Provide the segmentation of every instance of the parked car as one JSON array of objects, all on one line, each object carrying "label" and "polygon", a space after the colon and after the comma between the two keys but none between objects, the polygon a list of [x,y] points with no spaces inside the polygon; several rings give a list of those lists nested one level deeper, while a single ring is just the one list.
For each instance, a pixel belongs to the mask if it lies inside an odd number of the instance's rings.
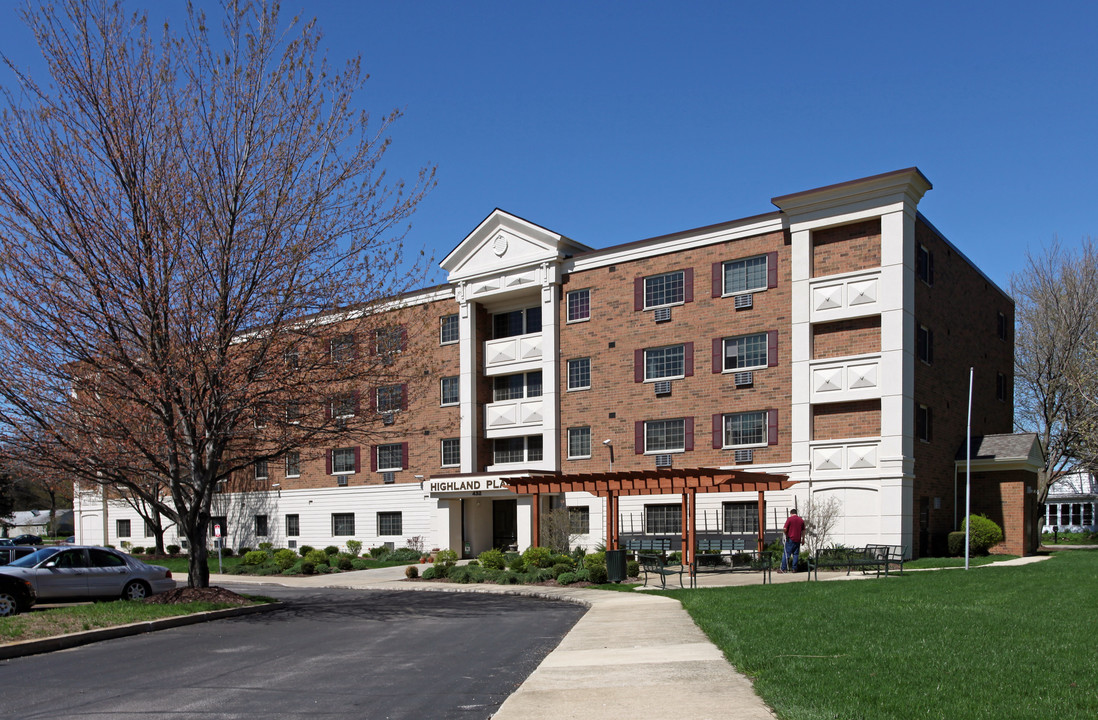
[{"label": "parked car", "polygon": [[10,546],[15,545],[15,542],[10,538],[3,537],[5,538],[0,538],[0,546]]},{"label": "parked car", "polygon": [[38,536],[30,534],[24,534],[11,539],[15,545],[26,545],[41,546],[43,543],[42,538]]},{"label": "parked car", "polygon": [[9,617],[28,610],[36,602],[36,597],[33,584],[26,579],[0,574],[0,617]]},{"label": "parked car", "polygon": [[0,565],[6,565],[20,558],[37,552],[40,548],[29,546],[5,545],[0,547]]},{"label": "parked car", "polygon": [[32,583],[39,602],[92,599],[141,599],[153,594],[173,589],[175,585],[170,569],[160,566],[150,565],[113,549],[89,546],[53,546],[42,548],[3,567],[4,574],[28,580]]}]

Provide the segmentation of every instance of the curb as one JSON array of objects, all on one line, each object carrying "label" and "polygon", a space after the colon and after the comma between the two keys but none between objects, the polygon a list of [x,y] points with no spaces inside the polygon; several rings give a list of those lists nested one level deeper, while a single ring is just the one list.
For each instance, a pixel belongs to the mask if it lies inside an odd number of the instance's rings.
[{"label": "curb", "polygon": [[133,636],[151,632],[226,618],[271,611],[282,607],[283,603],[275,602],[249,606],[182,615],[88,631],[18,642],[0,646],[0,660],[4,660],[67,649],[104,640]]}]

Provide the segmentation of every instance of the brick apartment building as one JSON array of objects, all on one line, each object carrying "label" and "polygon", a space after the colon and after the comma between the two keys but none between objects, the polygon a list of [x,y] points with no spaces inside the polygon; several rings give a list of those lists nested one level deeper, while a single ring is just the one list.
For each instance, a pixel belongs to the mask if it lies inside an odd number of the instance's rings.
[{"label": "brick apartment building", "polygon": [[[774,212],[597,250],[501,210],[492,211],[441,263],[449,283],[400,298],[392,311],[395,323],[428,322],[413,350],[431,372],[401,385],[361,389],[345,411],[379,413],[385,421],[375,444],[338,443],[255,468],[261,490],[223,494],[213,505],[229,545],[323,546],[358,539],[365,547],[420,538],[427,547],[451,547],[467,555],[502,546],[532,545],[533,498],[507,488],[507,477],[688,468],[727,468],[787,475],[796,485],[765,497],[764,534],[776,537],[790,508],[828,501],[839,511],[829,542],[852,546],[875,542],[903,545],[913,557],[942,551],[964,513],[964,448],[970,367],[975,369],[971,420],[980,462],[973,465],[973,508],[1006,525],[1003,550],[1021,554],[1031,549],[1034,476],[1041,450],[1032,437],[1011,435],[1014,302],[916,211],[931,183],[915,168],[773,198]],[[698,499],[696,521],[699,534],[754,537],[760,528],[756,493],[712,493]],[[133,510],[78,493],[77,528],[83,542],[148,544]],[[622,535],[682,537],[681,496],[621,497],[618,517]],[[606,537],[605,503],[586,492],[539,496],[540,513],[566,505],[580,543],[593,545]]]}]

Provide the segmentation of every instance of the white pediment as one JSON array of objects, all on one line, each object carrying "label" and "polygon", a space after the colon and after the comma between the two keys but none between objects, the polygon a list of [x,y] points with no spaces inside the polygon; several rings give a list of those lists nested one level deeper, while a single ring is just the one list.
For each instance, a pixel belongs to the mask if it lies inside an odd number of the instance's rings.
[{"label": "white pediment", "polygon": [[500,283],[500,291],[507,286],[526,285],[530,271],[543,263],[556,264],[567,256],[591,249],[548,230],[498,209],[491,214],[450,253],[440,264],[447,271],[449,281]]}]

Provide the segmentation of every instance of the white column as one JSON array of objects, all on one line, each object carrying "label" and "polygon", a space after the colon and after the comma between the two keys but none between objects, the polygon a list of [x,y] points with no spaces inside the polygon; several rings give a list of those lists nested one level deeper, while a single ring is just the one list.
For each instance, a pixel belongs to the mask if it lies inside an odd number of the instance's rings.
[{"label": "white column", "polygon": [[542,415],[543,461],[531,464],[535,468],[550,471],[556,471],[560,465],[560,391],[559,326],[558,322],[560,297],[559,286],[551,283],[552,278],[545,269],[547,277],[541,291],[542,325],[542,393]]},{"label": "white column", "polygon": [[478,471],[477,454],[476,400],[477,358],[476,316],[477,304],[472,302],[461,302],[459,313],[459,350],[460,370],[459,381],[460,403],[460,450],[461,456],[460,467],[461,473],[469,473]]}]

